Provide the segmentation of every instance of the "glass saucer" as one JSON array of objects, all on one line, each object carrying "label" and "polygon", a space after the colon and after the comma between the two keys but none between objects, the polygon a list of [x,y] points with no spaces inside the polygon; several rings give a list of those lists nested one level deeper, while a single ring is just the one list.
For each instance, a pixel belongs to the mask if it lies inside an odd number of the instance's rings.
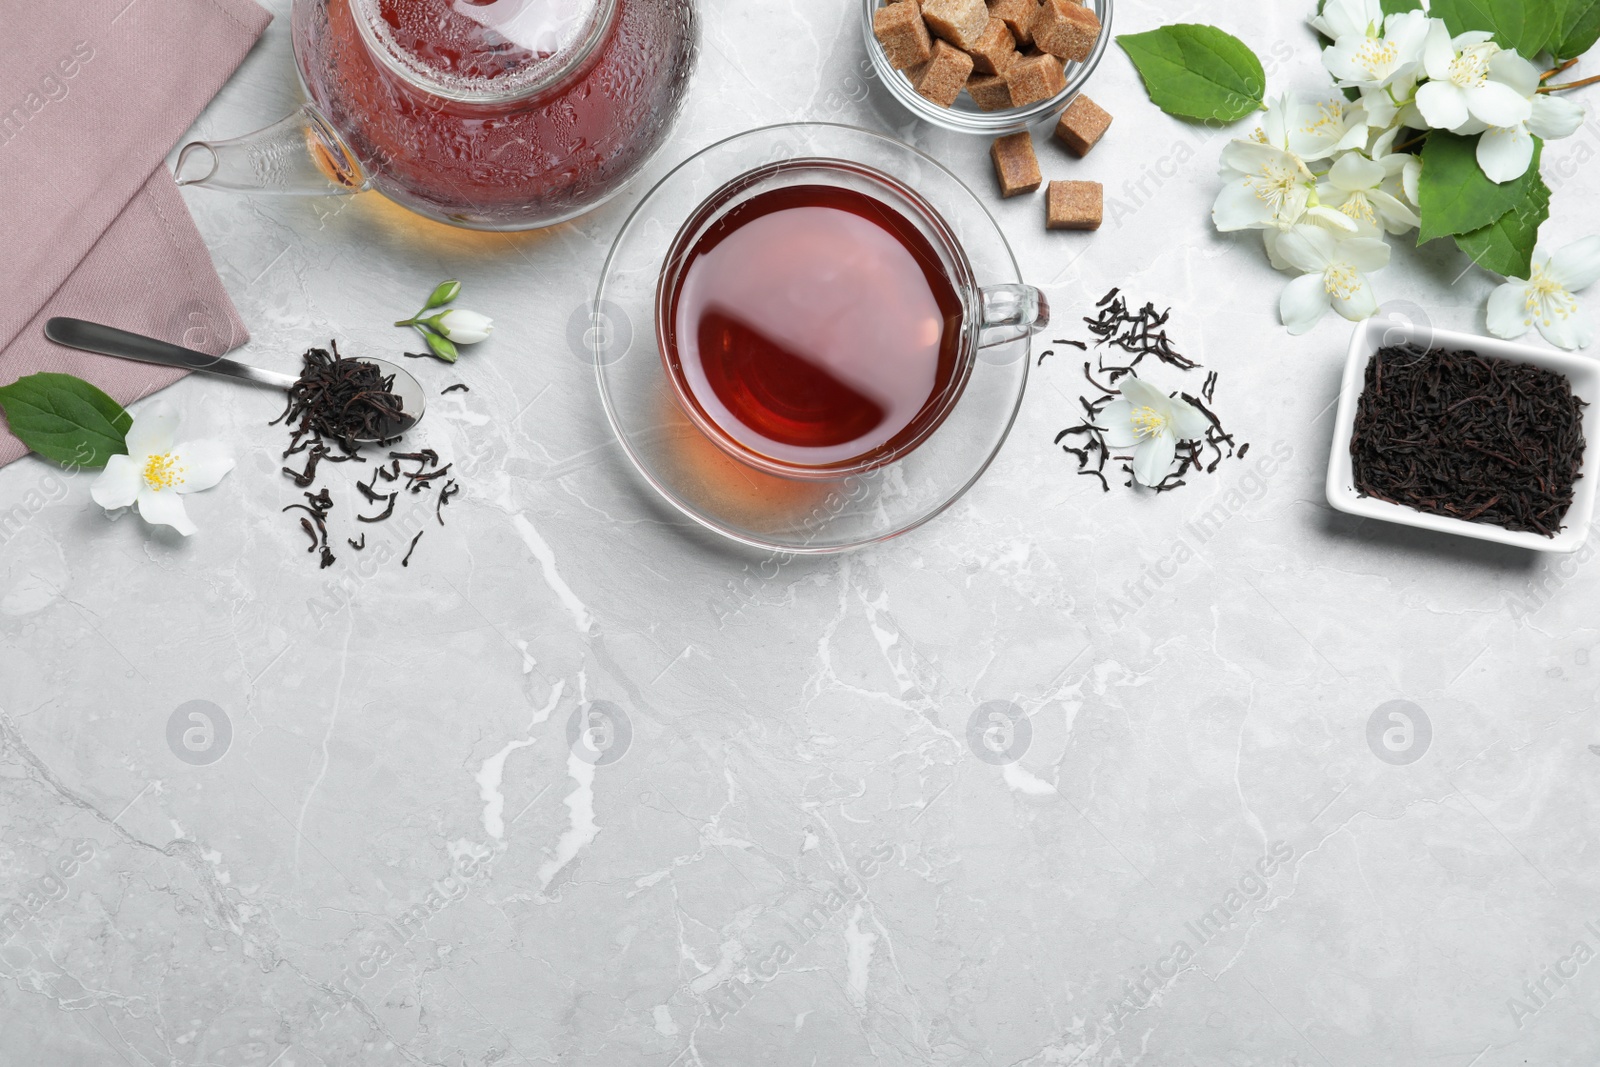
[{"label": "glass saucer", "polygon": [[751,547],[799,555],[839,552],[887,540],[920,526],[956,502],[983,474],[1006,439],[1021,403],[1030,361],[1030,336],[1019,336],[975,350],[967,383],[942,423],[915,449],[877,468],[829,479],[787,477],[759,469],[730,455],[699,428],[681,406],[663,361],[655,326],[657,285],[676,234],[706,199],[743,174],[782,161],[844,160],[877,170],[915,190],[942,217],[966,255],[979,287],[1022,283],[1019,269],[1003,234],[978,197],[938,162],[904,143],[872,131],[834,124],[783,124],[742,133],[704,149],[665,176],[637,206],[618,235],[605,264],[594,304],[595,315],[617,328],[589,331],[588,344],[607,418],[634,467],[675,508],[712,531]]}]

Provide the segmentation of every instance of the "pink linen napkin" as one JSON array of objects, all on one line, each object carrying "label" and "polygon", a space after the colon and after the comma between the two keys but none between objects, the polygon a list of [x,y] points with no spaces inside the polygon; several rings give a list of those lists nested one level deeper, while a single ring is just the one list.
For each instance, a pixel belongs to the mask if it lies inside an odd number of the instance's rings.
[{"label": "pink linen napkin", "polygon": [[[219,355],[244,342],[248,336],[162,159],[236,68],[272,17],[250,0],[73,0],[69,3],[0,0],[0,188],[5,198],[0,225],[0,385],[38,371],[61,371],[85,377],[125,404],[169,384],[184,373],[65,349],[42,338],[42,322],[52,315],[77,315]],[[9,432],[0,427],[0,466],[27,451]]]}]

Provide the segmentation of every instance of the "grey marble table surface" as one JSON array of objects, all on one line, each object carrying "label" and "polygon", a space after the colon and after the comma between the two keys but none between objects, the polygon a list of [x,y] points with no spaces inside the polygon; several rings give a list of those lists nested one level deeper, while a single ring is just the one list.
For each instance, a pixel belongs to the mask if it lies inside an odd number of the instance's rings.
[{"label": "grey marble table surface", "polygon": [[[1099,234],[1046,233],[1040,197],[992,203],[1028,278],[1049,294],[1063,339],[1112,285],[1172,311],[1174,342],[1220,376],[1215,405],[1252,452],[1171,495],[1099,490],[1052,441],[1074,417],[1082,377],[1069,357],[1036,368],[1011,437],[986,477],[948,513],[909,535],[856,554],[790,560],[724,545],[651,496],[610,436],[587,363],[570,346],[612,236],[654,180],[704,144],[755,126],[810,118],[886,129],[932,153],[980,191],[993,188],[986,143],[913,125],[871,82],[854,1],[707,0],[699,68],[676,136],[628,194],[576,222],[518,237],[472,234],[414,221],[375,196],[295,200],[189,191],[187,201],[253,337],[238,357],[282,370],[329,337],[393,352],[402,318],[438,280],[455,276],[499,331],[452,366],[418,367],[435,395],[423,439],[458,464],[462,493],[405,568],[348,554],[322,572],[291,515],[273,396],[191,376],[165,393],[190,427],[235,446],[240,464],[215,490],[188,498],[200,532],[187,540],[93,505],[88,482],[28,457],[0,475],[0,1065],[405,1065],[1229,1065],[1502,1067],[1593,1063],[1600,1054],[1600,735],[1593,718],[1600,663],[1600,576],[1591,555],[1539,556],[1346,517],[1322,493],[1349,324],[1333,317],[1297,340],[1277,324],[1278,276],[1253,240],[1217,236],[1208,222],[1223,134],[1178,124],[1152,107],[1121,50],[1110,50],[1089,91],[1117,117],[1105,143],[1081,162],[1040,141],[1046,175],[1104,181],[1108,219]],[[1121,1],[1118,31],[1200,20],[1237,33],[1267,58],[1272,92],[1326,85],[1301,4]],[[1378,285],[1444,327],[1480,332],[1491,280],[1441,243],[1400,253]],[[228,137],[296,107],[285,0],[269,0],[278,18],[193,132]],[[1549,151],[1558,233],[1595,231],[1600,118]],[[988,742],[995,707],[1021,709],[1002,758]]]}]

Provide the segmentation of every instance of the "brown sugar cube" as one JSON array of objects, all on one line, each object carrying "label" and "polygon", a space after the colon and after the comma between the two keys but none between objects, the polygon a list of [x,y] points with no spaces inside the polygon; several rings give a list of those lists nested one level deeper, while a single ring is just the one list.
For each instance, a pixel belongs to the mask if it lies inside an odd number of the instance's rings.
[{"label": "brown sugar cube", "polygon": [[1101,22],[1093,12],[1072,0],[1046,0],[1035,20],[1032,28],[1034,43],[1041,50],[1068,61],[1083,62],[1092,52],[1101,30]]},{"label": "brown sugar cube", "polygon": [[988,29],[989,13],[984,0],[923,0],[922,11],[928,29],[935,35],[965,50],[974,47]]},{"label": "brown sugar cube", "polygon": [[991,146],[991,155],[1003,198],[1008,198],[1037,190],[1043,181],[1030,133],[1025,131],[997,138]]},{"label": "brown sugar cube", "polygon": [[922,17],[918,0],[897,0],[875,11],[873,19],[873,31],[891,67],[899,71],[927,62],[931,58],[932,40]]},{"label": "brown sugar cube", "polygon": [[1047,193],[1047,230],[1098,230],[1102,224],[1104,195],[1102,183],[1079,181],[1051,181]]},{"label": "brown sugar cube", "polygon": [[1012,106],[1020,107],[1051,98],[1065,89],[1066,84],[1063,67],[1056,57],[1046,54],[1023,56],[1013,62],[1004,75],[1008,83]]},{"label": "brown sugar cube", "polygon": [[984,74],[1002,74],[1017,57],[1014,38],[1004,22],[996,18],[990,18],[987,30],[976,44],[968,50],[974,61],[974,70]]},{"label": "brown sugar cube", "polygon": [[1032,44],[1032,27],[1040,7],[1039,0],[989,0],[990,17],[1002,19],[1019,45],[1024,46]]},{"label": "brown sugar cube", "polygon": [[1080,158],[1087,155],[1103,136],[1113,121],[1113,117],[1086,95],[1080,94],[1061,116],[1053,134],[1067,149]]},{"label": "brown sugar cube", "polygon": [[967,80],[966,89],[973,101],[980,110],[987,111],[1003,110],[1012,107],[1009,84],[1003,75],[981,75],[975,74]]},{"label": "brown sugar cube", "polygon": [[960,94],[973,67],[973,60],[969,55],[941,40],[934,42],[931,60],[908,73],[917,92],[932,101],[946,107],[951,106]]}]

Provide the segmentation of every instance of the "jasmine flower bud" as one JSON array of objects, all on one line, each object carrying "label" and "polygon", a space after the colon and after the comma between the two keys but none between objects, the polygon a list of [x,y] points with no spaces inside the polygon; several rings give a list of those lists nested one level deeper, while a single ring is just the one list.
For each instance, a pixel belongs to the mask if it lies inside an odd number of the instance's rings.
[{"label": "jasmine flower bud", "polygon": [[490,317],[471,311],[455,309],[434,318],[431,322],[439,332],[457,345],[474,344],[482,341],[489,337],[493,330],[493,323]]}]

